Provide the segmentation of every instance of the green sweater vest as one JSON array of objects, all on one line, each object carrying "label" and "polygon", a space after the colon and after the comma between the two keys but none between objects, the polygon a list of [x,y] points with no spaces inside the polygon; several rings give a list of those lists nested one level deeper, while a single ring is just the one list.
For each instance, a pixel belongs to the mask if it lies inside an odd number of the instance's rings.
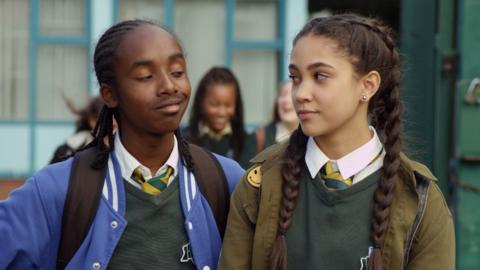
[{"label": "green sweater vest", "polygon": [[150,195],[125,182],[126,196],[126,209],[125,218],[129,222],[117,246],[109,263],[108,269],[195,269],[188,238],[184,228],[184,216],[181,207],[178,178],[178,176],[163,192],[155,196]]},{"label": "green sweater vest", "polygon": [[[232,135],[225,135],[219,140],[211,138],[206,135],[202,136],[202,146],[214,153],[233,159],[233,149],[230,148],[230,142],[232,139]],[[240,156],[241,157],[235,160],[245,169],[248,169],[251,165],[249,161],[252,158],[256,155],[256,141],[255,134],[245,134],[244,146]]]},{"label": "green sweater vest", "polygon": [[293,220],[287,231],[288,264],[290,269],[334,269],[339,270],[366,269],[366,262],[371,244],[370,234],[373,206],[373,195],[379,175],[379,170],[348,189],[335,191],[329,190],[324,186],[323,181],[319,176],[312,180],[308,172],[304,172],[300,187],[297,205],[293,215]]}]

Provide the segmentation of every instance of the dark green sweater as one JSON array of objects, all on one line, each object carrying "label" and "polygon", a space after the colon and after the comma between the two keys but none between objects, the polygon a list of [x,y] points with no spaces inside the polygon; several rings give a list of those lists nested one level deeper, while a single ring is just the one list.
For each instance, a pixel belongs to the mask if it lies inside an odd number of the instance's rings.
[{"label": "dark green sweater", "polygon": [[178,178],[178,176],[163,192],[155,196],[146,193],[126,182],[125,181],[126,197],[126,209],[125,218],[129,222],[115,250],[108,266],[109,269],[195,269],[192,259],[188,238],[184,228],[184,216],[181,207]]},{"label": "dark green sweater", "polygon": [[[211,138],[207,135],[202,136],[199,141],[193,140],[191,136],[189,127],[185,127],[181,131],[183,135],[187,140],[207,149],[214,153],[233,159],[234,159],[234,156],[233,150],[230,145],[231,145],[232,136],[231,134],[223,136],[221,139],[215,139]],[[252,158],[257,154],[257,145],[256,138],[255,134],[247,134],[246,132],[245,136],[244,145],[239,158],[235,159],[244,169],[248,169],[251,165],[249,161]]]},{"label": "dark green sweater", "polygon": [[366,266],[366,257],[371,246],[370,233],[373,204],[373,195],[379,175],[378,171],[345,190],[331,191],[324,186],[323,181],[320,177],[312,179],[308,172],[304,172],[296,209],[294,211],[293,220],[287,232],[288,261],[289,269],[327,269],[344,270],[361,269],[362,264]]}]

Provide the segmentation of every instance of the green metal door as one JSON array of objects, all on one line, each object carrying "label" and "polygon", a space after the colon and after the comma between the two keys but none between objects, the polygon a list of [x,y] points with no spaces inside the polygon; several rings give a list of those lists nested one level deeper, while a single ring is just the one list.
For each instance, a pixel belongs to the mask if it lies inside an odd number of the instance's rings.
[{"label": "green metal door", "polygon": [[448,164],[451,156],[452,126],[452,101],[455,80],[454,25],[455,12],[453,0],[402,0],[401,5],[401,32],[400,47],[404,60],[404,79],[402,83],[402,94],[405,101],[406,112],[405,129],[406,152],[410,157],[423,163],[432,170],[439,180],[439,184],[445,196],[449,198]]},{"label": "green metal door", "polygon": [[480,78],[480,23],[480,0],[458,0],[459,9],[458,24],[458,47],[460,55],[459,74],[456,91],[455,128],[455,141],[456,145],[454,178],[457,182],[456,213],[457,247],[457,265],[459,270],[480,269]]}]

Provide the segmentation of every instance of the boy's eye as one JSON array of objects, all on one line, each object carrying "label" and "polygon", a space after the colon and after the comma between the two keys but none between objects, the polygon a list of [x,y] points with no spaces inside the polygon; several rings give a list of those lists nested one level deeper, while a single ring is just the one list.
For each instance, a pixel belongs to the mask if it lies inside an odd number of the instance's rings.
[{"label": "boy's eye", "polygon": [[182,70],[178,70],[180,71],[174,71],[171,73],[173,77],[174,76],[175,78],[179,78],[181,77],[186,73]]},{"label": "boy's eye", "polygon": [[146,81],[152,78],[154,76],[150,74],[149,75],[141,76],[136,78],[137,80],[142,81]]}]

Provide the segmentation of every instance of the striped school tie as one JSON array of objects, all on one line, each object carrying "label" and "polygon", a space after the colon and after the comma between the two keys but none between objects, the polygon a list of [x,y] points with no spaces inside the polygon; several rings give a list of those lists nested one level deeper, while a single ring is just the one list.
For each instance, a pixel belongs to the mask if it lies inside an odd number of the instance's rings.
[{"label": "striped school tie", "polygon": [[[319,173],[322,180],[323,180],[326,187],[331,190],[338,190],[345,189],[349,187],[353,184],[353,176],[349,178],[345,179],[343,178],[337,168],[336,164],[334,165],[332,161],[329,161],[321,168]],[[370,166],[373,163],[378,160],[381,155],[383,151],[383,147],[377,155],[376,155],[374,159],[370,161],[366,167]]]},{"label": "striped school tie", "polygon": [[323,180],[326,187],[331,190],[338,190],[345,189],[351,186],[353,182],[351,177],[346,179],[343,178],[338,170],[336,166],[334,166],[332,161],[328,161],[321,169],[320,171],[320,175]]},{"label": "striped school tie", "polygon": [[153,177],[148,180],[145,180],[142,174],[140,167],[135,168],[132,174],[131,179],[139,183],[144,191],[149,194],[154,195],[160,194],[163,190],[167,188],[167,186],[170,176],[175,172],[172,166],[168,166],[165,172],[159,176]]}]

